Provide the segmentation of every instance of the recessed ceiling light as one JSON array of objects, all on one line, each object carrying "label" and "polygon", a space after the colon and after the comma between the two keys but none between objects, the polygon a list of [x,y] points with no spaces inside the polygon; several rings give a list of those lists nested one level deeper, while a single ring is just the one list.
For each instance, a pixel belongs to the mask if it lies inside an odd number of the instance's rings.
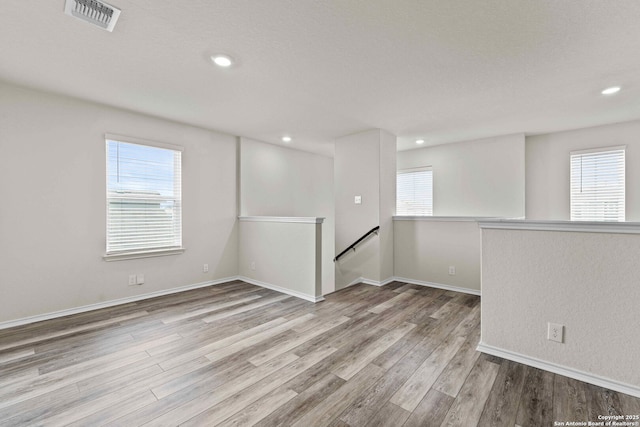
[{"label": "recessed ceiling light", "polygon": [[604,95],[611,95],[616,93],[620,91],[621,89],[622,88],[618,86],[614,86],[605,89],[600,92]]},{"label": "recessed ceiling light", "polygon": [[423,145],[425,141],[422,139],[418,139],[417,141],[416,139],[416,144],[421,145],[422,143]]},{"label": "recessed ceiling light", "polygon": [[232,58],[227,55],[219,54],[211,56],[211,60],[217,65],[225,68],[229,67],[234,64]]},{"label": "recessed ceiling light", "polygon": [[293,139],[289,136],[283,136],[282,139],[283,142],[291,142],[292,140]]}]

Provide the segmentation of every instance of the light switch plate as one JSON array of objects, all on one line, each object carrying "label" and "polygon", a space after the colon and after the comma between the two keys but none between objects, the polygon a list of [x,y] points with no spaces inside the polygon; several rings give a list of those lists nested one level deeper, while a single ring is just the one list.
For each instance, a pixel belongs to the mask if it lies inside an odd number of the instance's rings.
[{"label": "light switch plate", "polygon": [[354,199],[354,203],[357,204],[361,204],[362,202],[362,197],[360,196],[355,196]]}]

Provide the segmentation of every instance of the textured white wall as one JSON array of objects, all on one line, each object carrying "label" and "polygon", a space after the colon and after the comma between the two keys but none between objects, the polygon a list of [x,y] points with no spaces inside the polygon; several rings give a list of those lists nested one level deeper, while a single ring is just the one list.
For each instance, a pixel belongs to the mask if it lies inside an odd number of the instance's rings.
[{"label": "textured white wall", "polygon": [[434,216],[511,217],[525,217],[525,139],[523,133],[492,138],[436,146],[399,152],[397,159],[398,170],[432,165],[433,171]]},{"label": "textured white wall", "polygon": [[[234,137],[159,119],[64,97],[0,83],[0,193],[2,197],[0,208],[0,284],[2,295],[0,299],[0,321],[16,319],[233,276],[237,275],[236,194],[236,145]],[[106,221],[105,132],[182,145],[185,150],[183,154],[183,241],[187,251],[181,255],[113,262],[104,262]],[[145,273],[146,283],[141,286],[128,286],[128,274]],[[209,263],[210,273],[202,273],[204,263]]]},{"label": "textured white wall", "polygon": [[[312,298],[316,296],[321,296],[321,284],[316,274],[320,269],[319,265],[320,260],[316,245],[317,241],[321,241],[321,233],[320,224],[303,223],[263,222],[239,221],[239,275],[300,293]],[[255,262],[255,270],[251,269],[251,262]]]},{"label": "textured white wall", "polygon": [[[481,275],[480,270],[480,230],[476,221],[453,221],[419,220],[412,221],[396,220],[394,224],[394,230],[395,276],[402,278],[458,287],[480,292]],[[448,275],[449,266],[456,266],[456,275]]]},{"label": "textured white wall", "polygon": [[640,221],[640,121],[628,122],[556,133],[526,137],[526,218],[533,219],[566,220],[570,219],[570,178],[569,157],[571,151],[611,146],[626,145],[626,221]]},{"label": "textured white wall", "polygon": [[282,216],[325,217],[322,227],[322,262],[323,294],[335,291],[335,277],[333,261],[335,228],[333,190],[333,159],[319,155],[265,143],[241,137],[240,150],[240,211],[243,216]]},{"label": "textured white wall", "polygon": [[[637,316],[640,299],[640,265],[637,258],[640,253],[640,235],[593,233],[482,229],[482,343],[499,348],[635,386],[640,388],[640,343]],[[547,340],[547,321],[565,325],[565,343],[561,344]]]}]

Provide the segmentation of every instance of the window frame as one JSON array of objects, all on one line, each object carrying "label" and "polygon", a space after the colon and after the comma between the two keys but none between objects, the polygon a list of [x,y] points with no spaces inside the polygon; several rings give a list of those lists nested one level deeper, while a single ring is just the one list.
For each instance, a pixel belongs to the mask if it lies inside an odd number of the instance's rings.
[{"label": "window frame", "polygon": [[[412,168],[400,169],[396,171],[396,201],[395,206],[396,216],[413,217],[429,217],[434,216],[434,173],[433,166],[421,166]],[[423,214],[402,214],[398,212],[398,205],[399,201],[398,190],[398,175],[405,174],[416,173],[418,172],[431,172],[431,213]]]},{"label": "window frame", "polygon": [[[186,250],[183,243],[183,233],[184,229],[183,224],[183,200],[182,193],[183,161],[182,154],[185,150],[182,146],[116,134],[106,133],[104,135],[105,160],[104,164],[105,166],[104,175],[106,180],[105,186],[105,253],[102,258],[106,261],[115,261],[142,258],[164,256],[181,254]],[[109,218],[109,203],[110,197],[109,190],[109,141],[118,142],[174,151],[180,153],[179,195],[178,202],[180,222],[179,246],[171,246],[151,248],[144,248],[127,250],[107,251],[109,243],[109,232],[108,228]]]},{"label": "window frame", "polygon": [[[569,215],[571,221],[578,222],[626,222],[626,145],[621,146],[612,146],[589,149],[573,151],[569,153]],[[608,220],[603,218],[599,219],[595,218],[575,219],[579,215],[573,210],[577,210],[574,189],[574,175],[573,165],[575,156],[583,156],[593,154],[612,152],[616,152],[621,150],[622,154],[622,201],[621,215],[615,220]],[[580,172],[580,179],[584,179],[582,172]],[[621,211],[618,208],[618,213]]]}]

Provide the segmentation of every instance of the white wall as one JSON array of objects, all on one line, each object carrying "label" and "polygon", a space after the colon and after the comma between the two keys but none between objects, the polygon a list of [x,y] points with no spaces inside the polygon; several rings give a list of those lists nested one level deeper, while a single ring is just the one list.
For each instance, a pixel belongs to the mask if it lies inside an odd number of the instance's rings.
[{"label": "white wall", "polygon": [[[0,322],[233,276],[237,275],[236,194],[236,142],[234,137],[176,123],[56,95],[0,84],[0,191],[2,198],[0,208]],[[105,132],[183,145],[183,241],[187,251],[180,255],[114,262],[104,262],[106,217]],[[146,283],[141,286],[128,286],[128,274],[145,273]],[[203,273],[203,263],[209,263],[210,273]]]},{"label": "white wall", "polygon": [[[333,190],[333,159],[319,155],[265,143],[241,137],[240,154],[240,211],[242,216],[325,217],[322,227],[322,261],[323,293],[333,292],[335,282],[333,261],[335,228]],[[247,266],[241,265],[241,269]]]},{"label": "white wall", "polygon": [[[481,252],[480,230],[476,221],[472,219],[466,220],[450,220],[430,218],[411,220],[394,220],[395,254],[395,276],[400,280],[405,279],[412,281],[431,283],[461,289],[475,293],[480,293],[481,275]],[[455,275],[449,275],[449,266],[455,267]]]},{"label": "white wall", "polygon": [[[395,258],[394,275],[405,279],[454,287],[473,292],[480,292],[480,232],[476,221],[449,220],[444,217],[463,217],[470,219],[477,217],[523,217],[525,212],[525,141],[523,133],[486,139],[449,144],[399,152],[397,160],[397,170],[428,166],[433,167],[434,216],[441,217],[436,221],[427,219],[415,221],[394,221],[396,237],[394,242]],[[456,267],[456,275],[448,275],[448,266]]]},{"label": "white wall", "polygon": [[434,146],[399,152],[397,158],[397,170],[426,166],[433,167],[433,180],[434,216],[507,217],[525,217],[525,139],[523,133],[479,140]]},{"label": "white wall", "polygon": [[569,190],[570,182],[569,157],[571,151],[612,146],[626,145],[626,221],[640,221],[640,161],[640,120],[622,123],[528,137],[526,139],[526,218],[531,219],[570,220],[570,195]]},{"label": "white wall", "polygon": [[[640,265],[637,261],[640,253],[640,235],[601,233],[482,229],[482,344],[634,386],[640,397],[640,346],[637,317],[640,294]],[[565,325],[565,343],[561,344],[547,340],[547,321]]]},{"label": "white wall", "polygon": [[[334,176],[335,212],[336,223],[335,240],[335,250],[337,255],[373,227],[381,226],[379,236],[373,235],[358,246],[355,252],[351,252],[336,262],[336,289],[343,288],[359,278],[380,282],[392,277],[393,243],[392,215],[395,201],[395,175],[396,137],[380,129],[375,129],[335,139]],[[354,196],[361,196],[361,204],[354,204]]]},{"label": "white wall", "polygon": [[[266,286],[313,301],[322,296],[321,275],[321,260],[322,224],[308,223],[272,222],[242,218],[239,225],[239,272],[241,277],[260,282]],[[255,269],[250,268],[254,262]]]}]

